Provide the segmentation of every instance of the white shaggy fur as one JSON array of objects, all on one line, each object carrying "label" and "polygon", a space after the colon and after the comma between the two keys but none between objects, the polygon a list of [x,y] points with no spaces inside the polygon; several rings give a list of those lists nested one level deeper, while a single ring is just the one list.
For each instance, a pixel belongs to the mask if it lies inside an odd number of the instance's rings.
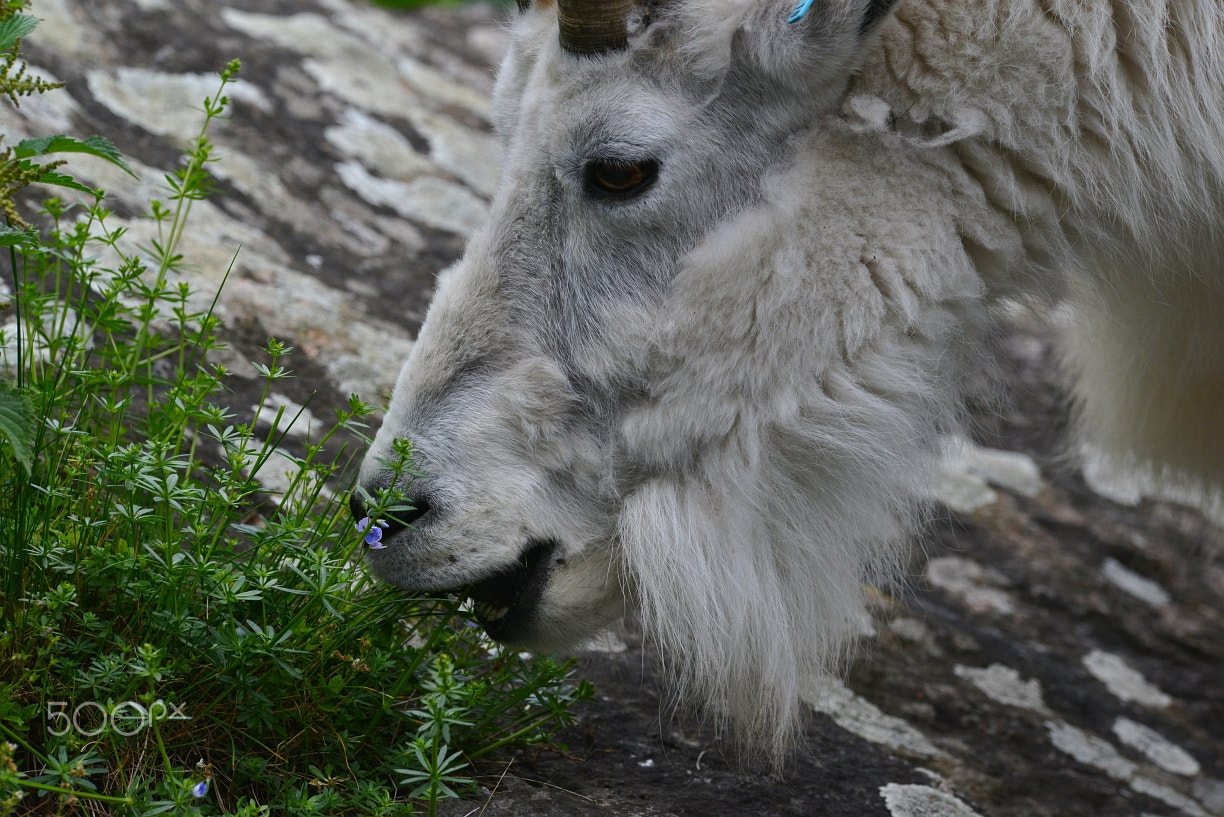
[{"label": "white shaggy fur", "polygon": [[[412,438],[426,476],[406,490],[430,501],[431,512],[370,557],[378,573],[408,588],[457,589],[514,563],[533,541],[556,543],[539,606],[511,640],[553,646],[572,642],[631,611],[657,645],[683,694],[698,699],[752,744],[779,753],[793,734],[804,679],[837,665],[861,614],[861,583],[889,577],[930,491],[940,433],[956,428],[965,392],[978,371],[992,303],[1004,297],[1070,304],[1064,351],[1085,434],[1118,461],[1218,505],[1224,472],[1224,7],[1216,0],[900,0],[880,22],[862,26],[869,0],[826,0],[790,27],[791,0],[669,0],[634,18],[627,50],[580,58],[559,47],[555,6],[540,1],[518,17],[494,102],[507,168],[490,220],[438,293],[362,474],[367,489],[387,487],[383,460],[394,437]],[[592,161],[658,162],[658,181],[629,198],[602,201],[589,187]]]}]

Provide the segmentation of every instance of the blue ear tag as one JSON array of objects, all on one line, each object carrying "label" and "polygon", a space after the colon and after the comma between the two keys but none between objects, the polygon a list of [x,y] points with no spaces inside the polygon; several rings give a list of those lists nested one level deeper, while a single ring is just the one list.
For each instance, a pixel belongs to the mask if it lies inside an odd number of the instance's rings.
[{"label": "blue ear tag", "polygon": [[808,12],[813,4],[814,0],[801,0],[787,20],[788,24],[794,24],[803,18]]}]

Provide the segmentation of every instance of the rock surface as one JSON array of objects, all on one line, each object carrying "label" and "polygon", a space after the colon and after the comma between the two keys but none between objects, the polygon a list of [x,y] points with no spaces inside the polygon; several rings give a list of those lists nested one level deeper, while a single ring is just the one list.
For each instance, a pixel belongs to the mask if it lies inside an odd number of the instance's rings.
[{"label": "rock surface", "polygon": [[[487,765],[483,797],[443,808],[448,815],[891,815],[895,817],[1224,815],[1224,568],[1204,553],[1224,545],[1224,534],[1193,511],[1122,490],[1095,493],[1063,455],[1057,432],[1067,424],[1043,324],[1023,315],[998,344],[1003,363],[1016,385],[1013,411],[984,424],[978,440],[951,445],[938,512],[926,531],[910,588],[872,590],[876,630],[845,682],[813,687],[808,747],[778,779],[761,767],[736,765],[731,750],[700,724],[667,714],[652,661],[633,643],[584,655],[581,666],[600,691],[566,739],[570,754],[528,752]],[[74,162],[73,173],[103,188],[134,245],[153,236],[142,211],[199,127],[198,102],[216,89],[213,74],[234,56],[245,62],[227,121],[215,131],[219,197],[196,205],[184,254],[201,298],[210,298],[237,253],[220,305],[234,371],[256,377],[248,362],[270,335],[297,347],[296,375],[276,398],[284,406],[309,405],[321,417],[352,391],[376,403],[389,391],[423,316],[436,275],[460,256],[466,234],[481,221],[498,175],[498,150],[488,124],[491,73],[505,42],[495,11],[482,5],[398,15],[342,0],[37,0],[33,12],[46,20],[25,48],[34,69],[68,83],[64,90],[0,112],[0,131],[9,139],[60,132],[111,137],[141,175],[139,182],[89,158]],[[233,404],[239,411],[255,402],[238,385]]]}]

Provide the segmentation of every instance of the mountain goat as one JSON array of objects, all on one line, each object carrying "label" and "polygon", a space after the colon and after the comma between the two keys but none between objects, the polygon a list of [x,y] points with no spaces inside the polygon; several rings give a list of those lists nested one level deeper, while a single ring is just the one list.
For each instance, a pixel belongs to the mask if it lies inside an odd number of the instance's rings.
[{"label": "mountain goat", "polygon": [[[462,261],[444,275],[362,472],[356,515],[380,489],[400,488],[417,510],[382,520],[371,569],[404,589],[467,593],[492,638],[545,649],[578,642],[625,615],[637,616],[681,692],[756,746],[778,753],[794,734],[804,680],[837,665],[862,613],[861,584],[889,577],[932,491],[941,435],[959,426],[967,385],[981,369],[985,335],[1001,298],[1065,302],[1071,314],[1062,348],[1084,432],[1120,463],[1166,477],[1214,502],[1224,478],[1224,13],[1218,0],[814,0],[585,0],[521,0],[494,97],[494,123],[504,145],[504,175],[487,225],[472,238]],[[388,464],[395,439],[411,440],[422,473],[397,485]]]}]

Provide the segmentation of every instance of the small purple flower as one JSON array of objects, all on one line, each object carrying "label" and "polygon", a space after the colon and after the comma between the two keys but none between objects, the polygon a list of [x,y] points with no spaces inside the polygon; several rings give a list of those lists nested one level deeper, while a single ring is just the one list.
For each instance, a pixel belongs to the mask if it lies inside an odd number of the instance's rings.
[{"label": "small purple flower", "polygon": [[383,532],[381,523],[375,524],[369,517],[365,517],[356,523],[356,530],[360,533],[365,533],[364,542],[372,549],[384,549],[386,546],[381,543]]},{"label": "small purple flower", "polygon": [[208,789],[208,780],[201,780],[192,787],[191,792],[192,796],[198,799],[204,797]]}]

